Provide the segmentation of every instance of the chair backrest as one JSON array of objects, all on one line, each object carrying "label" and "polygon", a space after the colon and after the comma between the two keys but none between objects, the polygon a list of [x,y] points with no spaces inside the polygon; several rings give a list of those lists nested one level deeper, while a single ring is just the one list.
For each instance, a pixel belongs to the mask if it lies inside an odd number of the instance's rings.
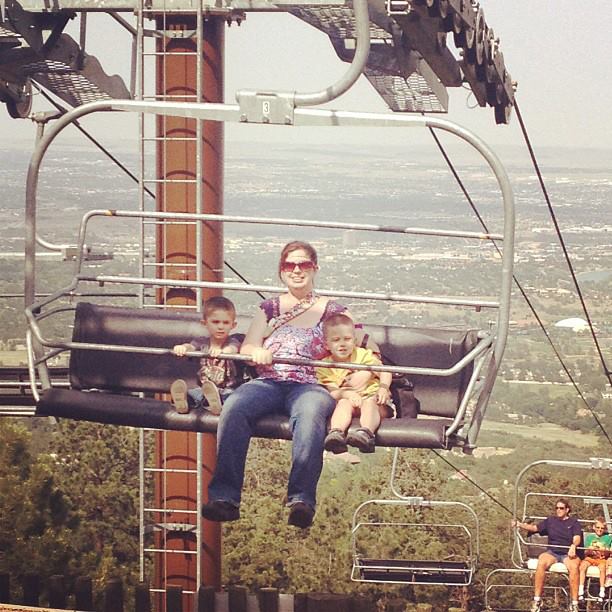
[{"label": "chair backrest", "polygon": [[[151,309],[137,309],[98,305],[82,302],[76,305],[73,341],[92,343],[168,348],[206,333],[198,313]],[[120,352],[76,349],[71,352],[70,365],[70,379],[72,387],[78,389],[97,389],[117,392],[126,391],[160,392],[167,391],[174,380],[181,377],[194,387],[197,380],[198,359],[180,359],[172,355],[148,355]],[[406,328],[367,325],[367,331],[382,349],[383,357],[388,364],[440,368],[448,368],[464,356],[477,342],[476,331]],[[422,414],[451,418],[455,415],[473,369],[471,365],[453,376],[409,376],[415,385],[415,395],[420,401]],[[248,320],[241,318],[238,327],[240,331],[245,330]]]},{"label": "chair backrest", "polygon": [[[367,330],[370,335],[380,346],[385,363],[396,365],[445,369],[452,366],[470,351],[478,342],[477,330],[433,329],[375,326],[368,325]],[[408,375],[414,386],[414,394],[420,403],[420,414],[453,418],[456,413],[473,371],[473,364],[470,364],[461,371],[451,376]]]},{"label": "chair backrest", "polygon": [[[137,309],[98,305],[80,301],[76,308],[73,341],[91,343],[166,348],[171,348],[176,344],[186,342],[195,337],[204,335],[205,331],[200,322],[201,316],[197,313],[150,309]],[[173,381],[181,377],[194,387],[197,383],[198,359],[178,358],[172,355],[151,355],[122,352],[77,349],[70,352],[70,382],[74,389],[98,389],[116,392],[127,391],[160,392],[168,391]]]},{"label": "chair backrest", "polygon": [[526,549],[527,556],[530,558],[538,558],[540,554],[544,552],[548,543],[548,536],[536,533],[530,535],[526,540],[527,544]]}]

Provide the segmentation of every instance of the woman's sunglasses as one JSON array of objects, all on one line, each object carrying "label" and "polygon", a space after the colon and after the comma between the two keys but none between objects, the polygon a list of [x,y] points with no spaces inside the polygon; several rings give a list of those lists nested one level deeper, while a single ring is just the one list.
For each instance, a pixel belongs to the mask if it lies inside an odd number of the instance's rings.
[{"label": "woman's sunglasses", "polygon": [[313,271],[315,268],[315,263],[309,260],[299,262],[292,262],[286,261],[282,262],[280,267],[282,272],[293,272],[296,267],[301,271]]}]

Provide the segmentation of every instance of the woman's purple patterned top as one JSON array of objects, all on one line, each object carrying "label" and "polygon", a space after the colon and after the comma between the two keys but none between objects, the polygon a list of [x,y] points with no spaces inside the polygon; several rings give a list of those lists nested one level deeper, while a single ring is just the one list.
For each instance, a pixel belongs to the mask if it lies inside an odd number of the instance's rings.
[{"label": "woman's purple patterned top", "polygon": [[[263,342],[263,347],[272,351],[274,357],[321,359],[328,354],[324,342],[322,323],[325,318],[334,314],[346,311],[346,308],[337,302],[330,300],[326,305],[324,312],[320,319],[314,326],[309,328],[298,327],[287,323],[271,333]],[[281,381],[291,381],[301,383],[317,383],[314,367],[274,363],[276,364],[257,366],[257,372],[260,378],[271,379]],[[261,303],[260,307],[264,312],[268,321],[280,314],[280,299],[277,297],[268,299]]]}]

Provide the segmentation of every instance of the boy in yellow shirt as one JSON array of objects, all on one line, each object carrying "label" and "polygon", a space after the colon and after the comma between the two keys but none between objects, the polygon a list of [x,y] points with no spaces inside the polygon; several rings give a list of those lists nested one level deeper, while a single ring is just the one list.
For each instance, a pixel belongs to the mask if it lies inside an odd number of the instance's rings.
[{"label": "boy in yellow shirt", "polygon": [[585,583],[587,571],[590,566],[597,566],[599,570],[599,575],[600,587],[598,599],[603,602],[605,595],[606,568],[611,554],[612,544],[612,535],[608,534],[606,521],[604,516],[597,517],[593,524],[593,533],[587,533],[584,537],[584,558],[581,562],[579,568],[580,579],[579,588],[579,600],[584,600]]},{"label": "boy in yellow shirt", "polygon": [[[350,363],[369,365],[382,365],[381,361],[371,350],[355,346],[355,327],[351,317],[341,313],[327,318],[323,323],[324,342],[331,355],[324,361],[330,361],[334,366],[317,369],[317,378],[320,384],[325,386],[337,403],[331,418],[330,430],[325,439],[325,449],[335,454],[346,452],[347,444],[357,447],[361,452],[372,453],[375,449],[375,433],[379,426],[382,418],[389,417],[391,412],[388,405],[390,398],[391,373],[351,370],[339,367],[335,364]],[[360,417],[360,428],[353,432],[346,434],[354,415]]]}]

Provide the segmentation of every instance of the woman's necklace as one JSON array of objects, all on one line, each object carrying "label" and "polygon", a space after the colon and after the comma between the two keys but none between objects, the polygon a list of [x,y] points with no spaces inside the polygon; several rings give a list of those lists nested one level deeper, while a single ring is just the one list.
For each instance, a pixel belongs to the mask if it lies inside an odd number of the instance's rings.
[{"label": "woman's necklace", "polygon": [[310,292],[303,298],[298,301],[295,305],[285,312],[269,320],[264,337],[268,337],[271,333],[308,310],[315,304],[319,297],[315,292]]}]

